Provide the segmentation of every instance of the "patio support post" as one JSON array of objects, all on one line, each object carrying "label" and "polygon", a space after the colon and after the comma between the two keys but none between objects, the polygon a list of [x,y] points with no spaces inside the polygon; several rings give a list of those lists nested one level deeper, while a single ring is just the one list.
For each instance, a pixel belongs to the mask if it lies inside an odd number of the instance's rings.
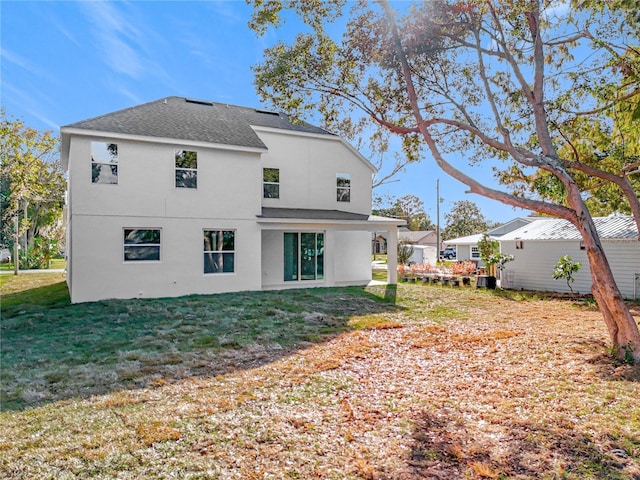
[{"label": "patio support post", "polygon": [[388,231],[387,246],[387,283],[393,285],[397,284],[397,256],[398,234],[398,229],[396,225]]}]

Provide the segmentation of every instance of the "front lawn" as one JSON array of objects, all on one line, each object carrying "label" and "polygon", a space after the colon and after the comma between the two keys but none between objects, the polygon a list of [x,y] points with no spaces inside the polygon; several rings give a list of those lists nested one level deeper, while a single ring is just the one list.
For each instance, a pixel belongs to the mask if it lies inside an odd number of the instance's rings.
[{"label": "front lawn", "polygon": [[[639,367],[615,364],[608,355],[605,326],[593,305],[520,292],[493,291],[415,284],[386,287],[317,289],[196,296],[175,299],[108,301],[70,306],[59,277],[43,277],[26,287],[17,285],[29,276],[3,278],[0,440],[0,478],[69,478],[358,479],[479,478],[640,479]],[[31,309],[25,295],[47,298]],[[5,309],[5,293],[14,303]],[[635,303],[633,313],[640,319],[640,307]]]}]

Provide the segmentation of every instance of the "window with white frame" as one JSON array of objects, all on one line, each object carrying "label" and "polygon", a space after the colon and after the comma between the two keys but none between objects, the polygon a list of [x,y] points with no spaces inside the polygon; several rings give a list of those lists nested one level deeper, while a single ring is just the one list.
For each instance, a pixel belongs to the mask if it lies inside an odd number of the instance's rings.
[{"label": "window with white frame", "polygon": [[204,229],[204,274],[234,273],[235,269],[235,230],[226,230]]},{"label": "window with white frame", "polygon": [[279,168],[263,168],[263,198],[268,198],[279,199],[279,189],[280,185],[279,178]]},{"label": "window with white frame", "polygon": [[160,261],[161,229],[146,229],[124,228],[124,262],[153,261]]},{"label": "window with white frame", "polygon": [[337,191],[337,202],[350,202],[351,181],[350,174],[338,173],[336,177]]},{"label": "window with white frame", "polygon": [[197,152],[185,150],[176,150],[175,155],[175,186],[178,188],[197,188]]},{"label": "window with white frame", "polygon": [[118,184],[118,148],[117,144],[104,142],[91,142],[91,156],[92,178],[92,183],[103,184]]},{"label": "window with white frame", "polygon": [[471,258],[475,259],[480,258],[480,252],[478,247],[476,246],[472,246],[471,249]]}]

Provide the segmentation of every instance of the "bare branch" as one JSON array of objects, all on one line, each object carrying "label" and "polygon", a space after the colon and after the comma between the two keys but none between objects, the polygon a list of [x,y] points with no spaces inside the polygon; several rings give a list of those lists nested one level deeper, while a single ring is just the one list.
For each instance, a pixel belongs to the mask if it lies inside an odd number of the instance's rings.
[{"label": "bare branch", "polygon": [[456,168],[444,159],[427,128],[428,122],[423,119],[418,105],[416,93],[407,59],[402,46],[395,21],[394,14],[387,0],[377,0],[385,11],[387,17],[407,88],[409,99],[414,116],[418,122],[418,126],[437,164],[447,173],[469,187],[471,192],[479,194],[510,205],[547,214],[566,219],[575,224],[578,220],[575,211],[566,207],[537,200],[523,198],[487,187]]}]

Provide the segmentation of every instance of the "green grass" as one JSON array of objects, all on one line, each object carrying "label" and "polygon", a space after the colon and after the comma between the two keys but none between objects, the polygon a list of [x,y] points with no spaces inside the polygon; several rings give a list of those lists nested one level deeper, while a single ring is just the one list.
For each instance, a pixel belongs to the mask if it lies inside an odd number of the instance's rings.
[{"label": "green grass", "polygon": [[366,480],[377,478],[430,478],[435,471],[441,478],[559,478],[575,480],[606,478],[632,480],[640,479],[640,414],[637,408],[638,368],[618,365],[605,355],[606,331],[597,311],[542,294],[418,284],[237,293],[164,299],[113,300],[70,305],[63,274],[2,275],[2,294],[0,343],[0,478],[344,478]]},{"label": "green grass", "polygon": [[184,365],[182,376],[218,370],[205,362],[225,351],[247,348],[261,349],[265,352],[284,352],[303,342],[318,342],[351,329],[348,318],[355,313],[379,312],[395,309],[384,298],[384,288],[377,297],[361,288],[299,290],[294,293],[285,291],[235,293],[207,296],[191,296],[174,299],[128,300],[113,300],[71,305],[66,285],[60,274],[26,274],[15,277],[8,275],[2,277],[2,352],[3,380],[0,390],[1,409],[17,409],[47,401],[90,393],[95,394],[137,383],[145,383],[160,375],[171,375],[172,365]]},{"label": "green grass", "polygon": [[[51,269],[59,269],[63,270],[66,269],[66,260],[62,258],[60,259],[51,259],[48,268]],[[14,267],[14,263],[5,263],[0,265],[0,271],[13,271]]]},{"label": "green grass", "polygon": [[372,280],[375,280],[385,282],[387,281],[387,271],[385,270],[373,270],[372,273]]},{"label": "green grass", "polygon": [[[2,289],[2,297],[0,301],[0,313],[4,319],[20,314],[44,312],[51,309],[70,305],[69,295],[65,279],[61,274],[42,273],[34,274],[29,273],[16,276],[12,275],[0,275],[0,285]],[[20,285],[20,289],[16,290],[16,285]]]}]

